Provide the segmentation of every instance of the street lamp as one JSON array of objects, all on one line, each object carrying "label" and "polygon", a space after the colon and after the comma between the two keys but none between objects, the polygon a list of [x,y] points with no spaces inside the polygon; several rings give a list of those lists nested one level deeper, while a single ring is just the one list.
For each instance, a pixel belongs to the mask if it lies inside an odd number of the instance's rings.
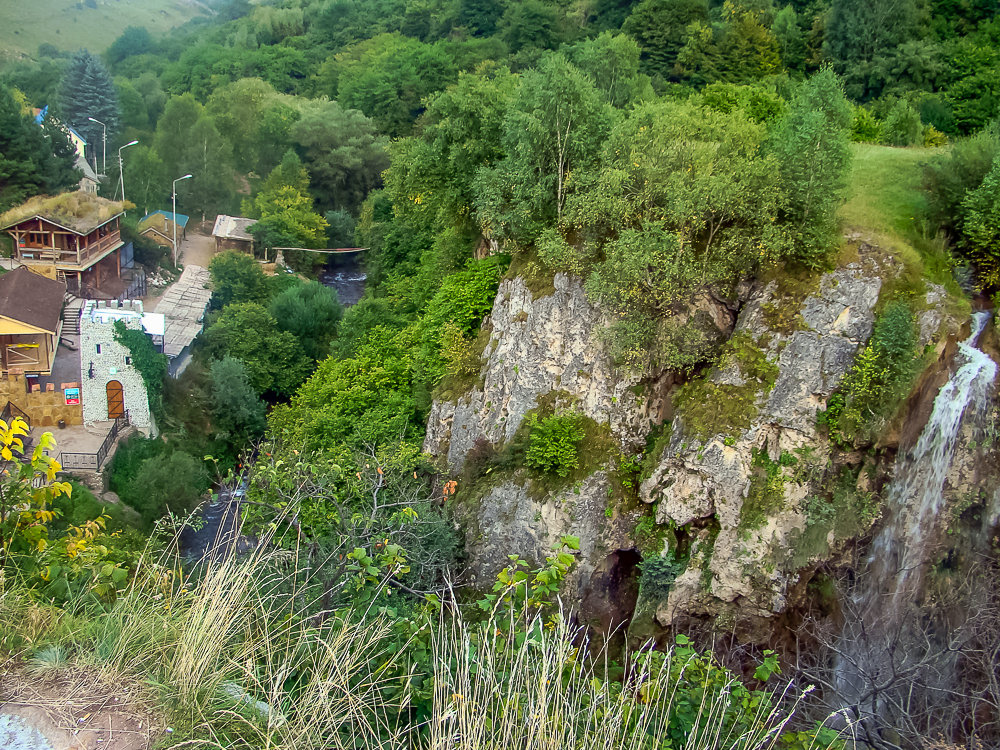
[{"label": "street lamp", "polygon": [[106,124],[92,117],[87,118],[98,124],[102,125],[102,140],[103,144],[102,165],[102,176],[106,176]]},{"label": "street lamp", "polygon": [[180,181],[191,178],[193,174],[187,174],[179,178],[173,180],[172,202],[172,218],[171,216],[173,227],[173,262],[176,269],[177,264],[177,236],[176,227],[177,223],[176,218],[176,184]]},{"label": "street lamp", "polygon": [[118,150],[118,154],[120,173],[120,182],[122,194],[122,202],[125,203],[125,195],[123,173],[123,166],[122,151],[126,148],[138,144],[138,140],[132,140],[131,142],[121,146]]}]

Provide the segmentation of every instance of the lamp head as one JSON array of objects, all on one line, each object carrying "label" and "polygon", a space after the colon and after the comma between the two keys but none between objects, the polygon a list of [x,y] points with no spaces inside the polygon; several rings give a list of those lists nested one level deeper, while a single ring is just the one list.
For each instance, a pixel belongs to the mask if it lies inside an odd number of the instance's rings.
[{"label": "lamp head", "polygon": [[140,142],[137,140],[132,140],[132,141],[128,143],[121,147],[123,149],[130,146],[138,144]]}]

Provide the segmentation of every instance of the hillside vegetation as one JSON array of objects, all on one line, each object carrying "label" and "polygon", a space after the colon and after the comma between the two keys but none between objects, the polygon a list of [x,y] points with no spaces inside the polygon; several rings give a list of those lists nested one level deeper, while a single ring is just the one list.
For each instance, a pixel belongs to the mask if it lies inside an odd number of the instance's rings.
[{"label": "hillside vegetation", "polygon": [[81,48],[88,48],[97,52],[104,51],[128,26],[144,26],[154,33],[162,33],[186,23],[194,18],[209,16],[211,11],[207,4],[198,0],[52,0],[38,0],[34,2],[12,2],[0,4],[0,66],[5,60],[37,55],[40,45],[48,45],[58,50],[69,52]]},{"label": "hillside vegetation", "polygon": [[[225,0],[209,18],[196,6],[120,0],[93,0],[29,24],[37,43],[0,73],[0,211],[74,186],[73,154],[57,119],[109,150],[101,196],[134,202],[122,229],[146,270],[175,272],[167,250],[134,235],[135,219],[172,203],[193,218],[229,214],[252,218],[256,255],[224,251],[211,260],[212,305],[184,376],[163,382],[164,362],[141,335],[133,342],[163,435],[125,441],[106,470],[107,488],[137,514],[106,516],[95,501],[69,527],[56,521],[70,490],[43,455],[13,470],[20,424],[0,426],[12,472],[0,484],[3,581],[0,644],[9,657],[34,665],[52,655],[158,688],[154,700],[178,730],[172,741],[218,747],[426,747],[841,748],[861,724],[870,747],[923,750],[932,732],[959,746],[1000,742],[1000,701],[968,667],[962,702],[942,729],[934,701],[824,728],[828,708],[840,705],[832,650],[795,625],[810,616],[835,633],[843,603],[837,584],[863,578],[863,548],[883,516],[901,420],[925,368],[972,302],[1000,291],[1000,29],[995,0],[837,0],[780,4],[755,0],[647,0],[589,3],[514,0]],[[265,540],[250,557],[203,563],[177,555],[177,532],[200,502],[238,487],[245,538]],[[327,247],[364,247],[365,295],[348,309],[317,278]],[[594,591],[619,597],[588,623],[594,646],[574,650],[578,614]],[[970,488],[955,519],[990,518]],[[827,708],[795,693],[814,673]],[[498,564],[472,572],[485,545],[500,548]],[[87,33],[60,45],[64,15]],[[692,607],[666,624],[678,592]],[[39,130],[30,109],[48,105],[50,120]],[[289,270],[264,271],[280,248]],[[746,569],[714,567],[717,551]],[[0,11],[0,19],[27,34],[27,24]],[[920,336],[927,307],[942,313]],[[124,184],[111,166],[122,147]],[[658,470],[664,491],[647,494]]]}]

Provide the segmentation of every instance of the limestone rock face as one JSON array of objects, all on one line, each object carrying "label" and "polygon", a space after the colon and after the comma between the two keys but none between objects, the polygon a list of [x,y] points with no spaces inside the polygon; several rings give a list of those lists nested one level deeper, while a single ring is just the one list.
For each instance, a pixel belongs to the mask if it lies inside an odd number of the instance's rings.
[{"label": "limestone rock face", "polygon": [[[643,482],[640,492],[643,501],[656,504],[656,522],[691,530],[691,564],[675,581],[667,600],[659,603],[655,617],[665,627],[682,615],[716,615],[727,612],[744,623],[765,620],[786,608],[788,593],[797,581],[797,565],[787,564],[808,520],[802,503],[810,493],[809,466],[826,462],[828,443],[817,431],[816,415],[851,366],[856,352],[871,334],[882,279],[858,263],[824,274],[817,290],[804,298],[798,309],[797,330],[781,331],[767,325],[767,312],[782,303],[774,283],[757,290],[742,310],[735,328],[757,343],[778,372],[772,388],[757,397],[757,412],[747,428],[694,440],[685,428],[683,412],[675,418],[670,439],[651,475]],[[739,385],[744,379],[737,362],[712,373],[709,381]],[[753,487],[754,480],[763,485],[762,471],[754,467],[767,466],[779,479],[777,486]]]},{"label": "limestone rock face", "polygon": [[[605,596],[594,611],[616,607],[613,589],[621,588],[623,559],[633,566],[644,556],[676,553],[687,561],[682,573],[666,584],[667,595],[640,601],[639,613],[662,628],[706,618],[739,625],[742,635],[765,638],[777,615],[800,603],[809,573],[821,562],[832,559],[875,523],[878,509],[862,505],[879,488],[863,453],[835,453],[816,421],[871,333],[882,283],[894,270],[861,247],[861,259],[811,279],[741,288],[739,312],[703,294],[689,312],[709,320],[729,338],[729,352],[704,381],[717,394],[736,394],[701,399],[697,421],[677,393],[678,378],[667,373],[629,374],[614,365],[599,338],[607,322],[587,298],[579,278],[556,274],[553,292],[538,296],[519,278],[503,280],[485,330],[490,331],[478,385],[453,400],[433,403],[424,446],[460,483],[456,511],[466,530],[469,575],[477,586],[487,588],[512,553],[539,564],[566,533],[581,538],[577,564],[563,594],[584,603]],[[602,425],[627,454],[642,452],[654,427],[663,432],[636,498],[622,502],[616,457],[609,456],[575,483],[544,491],[523,468],[508,466],[461,492],[467,456],[479,441],[499,447],[513,439],[528,413],[543,403],[572,408]],[[945,311],[946,290],[930,286],[920,319],[921,344],[941,340],[942,332],[956,327]],[[833,475],[848,483],[843,493],[861,499],[850,529],[831,521],[831,487],[824,485]],[[726,419],[735,405],[744,410],[739,420]],[[830,468],[833,461],[852,467],[849,473]],[[953,484],[967,489],[969,471]]]},{"label": "limestone rock face", "polygon": [[[466,523],[468,564],[473,584],[485,587],[491,585],[497,572],[509,563],[508,555],[516,554],[536,564],[552,553],[563,535],[579,536],[580,546],[576,564],[565,582],[562,593],[571,600],[580,601],[587,595],[591,577],[607,555],[618,549],[633,546],[628,536],[635,520],[627,515],[609,519],[606,514],[609,477],[605,471],[596,471],[577,486],[546,496],[534,496],[527,482],[507,481],[492,488],[482,499]],[[632,515],[641,515],[640,509]]]},{"label": "limestone rock face", "polygon": [[521,278],[502,281],[491,317],[492,339],[487,347],[482,374],[482,385],[454,401],[436,401],[431,408],[424,451],[445,458],[451,471],[460,471],[471,447],[481,437],[496,445],[512,438],[528,412],[538,406],[538,398],[558,393],[560,405],[569,406],[600,424],[607,423],[623,445],[641,446],[650,427],[661,420],[665,402],[656,383],[635,393],[642,378],[626,374],[614,366],[597,337],[601,328],[601,314],[587,299],[579,279],[558,273],[554,278],[555,293],[536,299]]}]

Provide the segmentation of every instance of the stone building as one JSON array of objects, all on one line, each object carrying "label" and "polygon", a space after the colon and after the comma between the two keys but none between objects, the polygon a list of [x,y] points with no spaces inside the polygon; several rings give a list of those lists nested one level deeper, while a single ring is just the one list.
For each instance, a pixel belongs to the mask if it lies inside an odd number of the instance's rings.
[{"label": "stone building", "polygon": [[133,366],[129,349],[115,340],[114,321],[121,320],[127,328],[148,331],[162,328],[162,316],[144,313],[141,300],[108,301],[86,301],[82,311],[80,330],[81,387],[84,423],[89,423],[114,419],[128,415],[130,423],[146,434],[156,432],[144,382],[138,369]]}]

